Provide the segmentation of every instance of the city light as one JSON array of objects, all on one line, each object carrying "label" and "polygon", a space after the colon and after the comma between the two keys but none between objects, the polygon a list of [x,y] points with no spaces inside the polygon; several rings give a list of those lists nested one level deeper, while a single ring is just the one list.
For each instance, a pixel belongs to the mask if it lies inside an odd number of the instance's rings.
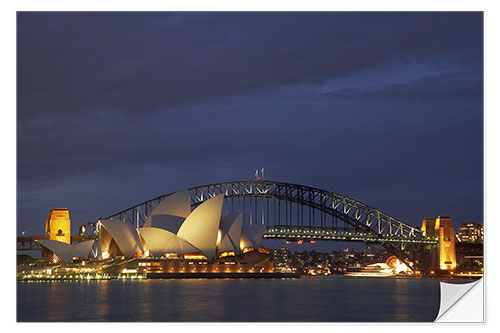
[{"label": "city light", "polygon": [[108,251],[103,251],[101,255],[102,257],[102,259],[107,259],[109,258],[109,254]]},{"label": "city light", "polygon": [[403,273],[407,273],[412,271],[407,267],[407,265],[399,261],[401,260],[397,259],[396,262],[396,264],[394,268],[395,274]]},{"label": "city light", "polygon": [[[215,199],[222,201],[224,194],[214,194],[195,210],[205,205],[214,211],[211,228],[208,233],[210,237],[204,237],[199,228],[185,228],[184,232],[189,241],[167,230],[159,232],[157,227],[152,234],[147,234],[152,228],[140,228],[113,218],[101,220],[97,223],[99,237],[92,237],[92,256],[88,250],[84,253],[76,251],[79,244],[68,244],[63,246],[57,241],[39,241],[40,245],[46,256],[54,266],[54,272],[40,274],[48,279],[68,279],[72,278],[101,279],[97,274],[110,273],[111,276],[144,273],[146,278],[168,274],[199,274],[205,272],[252,272],[253,264],[256,272],[289,273],[327,275],[338,273],[346,274],[352,267],[356,276],[367,276],[416,275],[417,268],[420,276],[448,274],[449,277],[465,271],[456,271],[457,265],[454,228],[450,217],[427,218],[423,220],[421,230],[409,227],[411,232],[403,231],[403,222],[396,221],[388,228],[364,232],[352,227],[338,228],[320,227],[312,225],[308,227],[288,225],[284,226],[265,227],[263,223],[258,235],[250,231],[246,231],[242,221],[237,223],[235,217],[230,221],[240,229],[239,248],[237,247],[238,239],[231,239],[228,227],[222,227],[222,205],[217,206]],[[387,245],[401,247],[405,255],[390,256],[384,264],[387,257],[374,257],[371,253],[362,258],[350,250],[343,259],[346,264],[326,260],[305,265],[294,260],[291,254],[262,247],[260,240],[265,237],[283,239],[288,244],[315,244],[317,240],[339,240],[377,243],[387,248]],[[405,249],[406,245],[427,246],[431,249],[425,254],[431,258],[429,267],[422,267],[418,259]],[[464,226],[464,231],[459,243],[474,242],[482,234],[482,230],[469,223]],[[205,220],[192,211],[188,215],[193,217],[192,223],[201,226],[206,226]],[[470,253],[460,258],[467,258],[476,265],[483,257],[477,253]],[[251,258],[258,258],[262,261],[257,265],[247,262]],[[175,241],[170,243],[161,238],[167,236]],[[471,230],[474,238],[464,235]],[[182,224],[189,225],[187,217]],[[231,269],[226,265],[238,265]],[[223,264],[220,259],[228,257]],[[184,200],[190,200],[187,194]],[[351,206],[357,203],[353,201]]]}]

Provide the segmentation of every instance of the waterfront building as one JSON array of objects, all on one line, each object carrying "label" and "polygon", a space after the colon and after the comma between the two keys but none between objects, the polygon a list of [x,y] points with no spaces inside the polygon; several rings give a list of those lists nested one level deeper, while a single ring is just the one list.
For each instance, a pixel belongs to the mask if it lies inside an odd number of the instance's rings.
[{"label": "waterfront building", "polygon": [[[70,264],[74,262],[89,259],[85,269],[96,274],[110,274],[114,276],[122,274],[153,274],[208,273],[212,274],[221,273],[269,274],[274,272],[274,261],[271,251],[261,247],[261,240],[265,229],[265,225],[243,225],[243,213],[238,213],[222,216],[224,194],[215,196],[203,202],[191,211],[189,192],[183,191],[168,196],[153,209],[142,227],[138,228],[122,220],[107,219],[99,220],[97,224],[98,236],[98,246],[94,252],[94,240],[72,245],[60,240],[39,240],[38,242],[48,264],[61,263]],[[58,214],[49,214],[48,226],[62,228]],[[58,234],[70,235],[64,231]],[[69,222],[69,214],[64,221]]]},{"label": "waterfront building", "polygon": [[456,238],[457,241],[455,245],[456,246],[457,266],[459,271],[464,272],[479,272],[483,270],[484,256],[484,250],[483,246],[484,234],[483,225],[472,221],[465,221],[460,226]]},{"label": "waterfront building", "polygon": [[455,244],[456,248],[457,270],[462,271],[482,271],[484,260],[483,247],[483,243],[479,242],[458,242]]},{"label": "waterfront building", "polygon": [[166,197],[152,212],[146,221],[143,227],[137,229],[127,223],[111,219],[99,221],[99,234],[101,258],[116,257],[124,256],[125,258],[142,257],[177,259],[215,259],[230,256],[235,256],[259,249],[262,236],[266,227],[262,225],[243,226],[243,213],[237,213],[221,217],[224,195],[221,194],[207,200],[193,210],[188,212],[189,204],[189,194],[186,190]]},{"label": "waterfront building", "polygon": [[484,232],[483,225],[472,221],[468,221],[462,223],[459,228],[458,232],[456,236],[458,242],[483,242],[484,236]]},{"label": "waterfront building", "polygon": [[193,257],[181,259],[150,258],[138,258],[134,260],[124,261],[101,271],[103,274],[120,275],[128,274],[133,275],[147,275],[148,278],[175,277],[186,277],[184,276],[198,277],[235,276],[246,276],[258,274],[271,274],[275,273],[274,264],[273,260],[270,260],[270,254],[259,251],[252,251],[236,256],[228,256],[215,259],[197,258]]},{"label": "waterfront building", "polygon": [[292,272],[290,253],[286,248],[282,247],[273,250],[273,254],[275,269],[278,272],[283,272],[287,273]]},{"label": "waterfront building", "polygon": [[45,231],[50,240],[58,241],[63,242],[67,244],[71,244],[71,236],[70,221],[69,212],[67,208],[55,208],[50,211],[47,218]]}]

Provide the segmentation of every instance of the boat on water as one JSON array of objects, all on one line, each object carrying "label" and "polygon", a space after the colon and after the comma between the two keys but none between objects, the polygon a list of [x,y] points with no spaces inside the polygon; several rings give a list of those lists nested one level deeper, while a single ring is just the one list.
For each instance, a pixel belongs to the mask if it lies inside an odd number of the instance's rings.
[{"label": "boat on water", "polygon": [[346,272],[343,274],[346,276],[369,277],[385,277],[394,276],[394,270],[385,263],[375,263],[377,264],[372,264],[365,267],[348,267]]}]

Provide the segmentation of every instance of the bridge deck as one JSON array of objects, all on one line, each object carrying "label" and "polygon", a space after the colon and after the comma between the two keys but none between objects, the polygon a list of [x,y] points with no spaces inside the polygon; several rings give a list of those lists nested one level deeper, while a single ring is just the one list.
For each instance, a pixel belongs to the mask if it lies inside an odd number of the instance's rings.
[{"label": "bridge deck", "polygon": [[360,231],[357,232],[353,230],[340,228],[308,227],[286,226],[271,226],[266,228],[263,238],[268,239],[285,239],[297,241],[300,240],[325,240],[348,241],[366,242],[389,243],[402,243],[425,244],[438,244],[438,239],[395,235],[383,235],[371,234]]}]

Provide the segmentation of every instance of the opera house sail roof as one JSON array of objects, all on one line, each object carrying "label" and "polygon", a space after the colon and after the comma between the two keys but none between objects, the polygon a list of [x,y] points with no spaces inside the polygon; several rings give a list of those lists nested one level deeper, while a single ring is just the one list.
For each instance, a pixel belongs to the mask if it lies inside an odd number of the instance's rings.
[{"label": "opera house sail roof", "polygon": [[179,237],[175,234],[169,231],[160,228],[146,227],[141,227],[139,231],[146,244],[147,249],[156,257],[160,257],[163,253],[176,253],[182,255],[192,253],[202,252],[193,246],[188,242]]},{"label": "opera house sail roof", "polygon": [[85,241],[80,243],[70,245],[64,242],[53,240],[44,239],[42,240],[37,240],[44,253],[49,254],[54,254],[61,260],[65,263],[71,262],[73,258],[88,258],[91,254],[94,240]]},{"label": "opera house sail roof", "polygon": [[188,190],[177,192],[168,196],[163,200],[158,205],[147,218],[143,226],[144,227],[155,227],[165,229],[177,234],[177,232],[184,221],[191,212],[189,196],[189,191]]},{"label": "opera house sail roof", "polygon": [[235,213],[222,217],[220,222],[221,240],[218,247],[218,252],[221,253],[229,251],[233,251],[236,255],[240,254],[240,244],[241,234],[243,219],[243,213]]},{"label": "opera house sail roof", "polygon": [[265,225],[244,225],[242,228],[242,235],[241,240],[240,247],[243,251],[243,249],[252,247],[256,249],[260,246],[262,236],[265,231]]},{"label": "opera house sail roof", "polygon": [[224,196],[225,195],[218,195],[204,202],[199,206],[189,215],[181,226],[177,234],[179,237],[184,239],[196,247],[208,258],[215,257],[216,253],[217,240]]},{"label": "opera house sail roof", "polygon": [[101,220],[99,224],[99,240],[101,252],[103,258],[108,257],[111,253],[120,254],[126,257],[132,257],[135,255],[144,253],[141,241],[139,237],[139,234],[135,228],[129,224],[118,220],[106,219],[108,220]]},{"label": "opera house sail roof", "polygon": [[128,258],[136,256],[149,256],[160,257],[166,254],[174,254],[180,257],[187,255],[196,255],[208,258],[216,258],[222,253],[234,255],[238,255],[250,248],[258,249],[265,226],[261,225],[251,226],[243,226],[243,213],[236,213],[221,217],[224,199],[224,194],[217,195],[205,201],[191,212],[189,191],[181,191],[165,197],[151,213],[147,218],[143,226],[137,229],[128,223],[123,221],[109,219],[99,221],[99,236],[101,256],[104,259],[110,256],[124,256]]}]

